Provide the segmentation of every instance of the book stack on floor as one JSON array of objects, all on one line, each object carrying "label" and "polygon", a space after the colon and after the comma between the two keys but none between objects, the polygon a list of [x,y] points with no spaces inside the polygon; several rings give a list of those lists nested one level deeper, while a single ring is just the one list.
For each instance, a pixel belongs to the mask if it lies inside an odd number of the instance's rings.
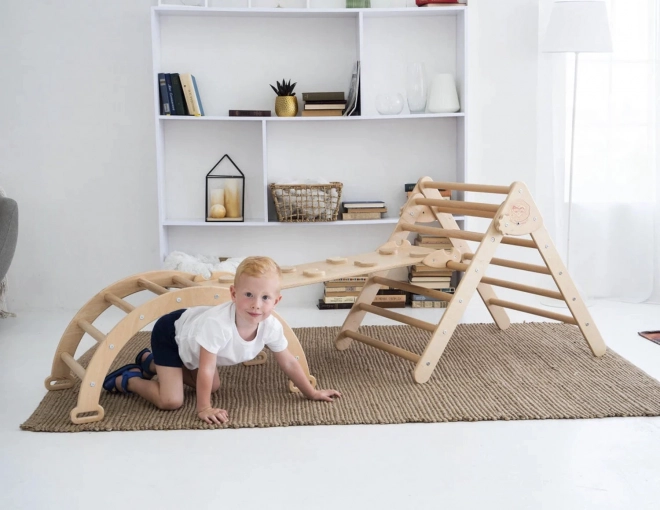
[{"label": "book stack on floor", "polygon": [[[416,264],[409,267],[409,283],[418,286],[430,289],[439,290],[443,292],[453,294],[455,289],[454,284],[456,276],[454,271],[450,269],[442,269],[434,268],[421,264]],[[449,238],[427,234],[418,234],[414,241],[414,245],[435,249],[448,249],[453,248]],[[409,299],[410,303],[413,308],[446,308],[447,302],[439,299],[418,294],[410,293]]]},{"label": "book stack on floor", "polygon": [[[358,298],[367,279],[367,275],[361,276],[341,278],[325,282],[324,287],[324,294],[323,298],[319,299],[318,307],[320,310],[333,309],[350,309]],[[373,305],[385,308],[403,308],[406,304],[406,292],[381,285],[380,289],[374,300]]]},{"label": "book stack on floor", "polygon": [[370,220],[381,219],[387,211],[385,202],[381,201],[346,201],[342,203],[343,210],[342,217],[343,220]]},{"label": "book stack on floor", "polygon": [[301,116],[307,117],[328,116],[342,116],[343,112],[346,107],[346,102],[344,92],[304,92],[302,96],[304,103],[303,109]]},{"label": "book stack on floor", "polygon": [[189,73],[159,73],[158,76],[160,107],[160,115],[175,115],[198,116],[205,116],[199,91],[195,77]]}]

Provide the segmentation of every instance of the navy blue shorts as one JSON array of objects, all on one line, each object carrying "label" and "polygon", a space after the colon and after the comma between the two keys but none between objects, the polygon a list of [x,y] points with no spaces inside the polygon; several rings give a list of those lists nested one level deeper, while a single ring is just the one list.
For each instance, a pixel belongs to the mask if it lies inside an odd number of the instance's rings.
[{"label": "navy blue shorts", "polygon": [[180,309],[165,315],[158,319],[154,325],[151,335],[151,345],[154,358],[154,364],[169,367],[183,367],[183,362],[179,356],[178,347],[175,338],[175,323],[187,309]]}]

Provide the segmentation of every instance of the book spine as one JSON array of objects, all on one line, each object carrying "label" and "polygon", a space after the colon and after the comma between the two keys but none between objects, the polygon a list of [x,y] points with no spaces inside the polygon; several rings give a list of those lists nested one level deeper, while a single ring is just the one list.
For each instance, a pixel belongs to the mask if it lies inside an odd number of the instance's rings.
[{"label": "book spine", "polygon": [[176,113],[176,115],[188,115],[185,101],[183,96],[183,92],[180,80],[179,73],[172,73],[171,76],[172,89]]},{"label": "book spine", "polygon": [[379,219],[382,217],[382,213],[378,212],[360,212],[356,213],[342,213],[342,220],[350,220],[371,219]]},{"label": "book spine", "polygon": [[196,80],[194,75],[191,75],[191,77],[195,94],[201,117],[202,116],[206,115],[204,113],[203,107]]},{"label": "book spine", "polygon": [[180,78],[184,94],[188,109],[190,115],[199,116],[201,115],[198,108],[191,75],[188,73],[180,74]]},{"label": "book spine", "polygon": [[410,304],[412,308],[447,308],[447,301],[414,301]]},{"label": "book spine", "polygon": [[352,296],[337,297],[331,296],[324,296],[323,298],[323,302],[328,303],[354,303],[358,297]]},{"label": "book spine", "polygon": [[266,117],[271,117],[271,110],[229,110],[229,116],[243,116]]},{"label": "book spine", "polygon": [[361,286],[355,286],[333,287],[327,287],[326,285],[325,289],[325,293],[331,293],[331,294],[343,292],[359,292],[361,291],[363,287]]},{"label": "book spine", "polygon": [[405,302],[406,300],[406,295],[404,294],[392,295],[380,295],[380,294],[375,296],[373,303],[384,302]]},{"label": "book spine", "polygon": [[[423,295],[417,294],[410,294],[410,300],[413,301],[442,301],[442,300]],[[454,287],[446,287],[448,288],[443,288],[437,289],[437,290],[448,293],[454,293]]]},{"label": "book spine", "polygon": [[165,76],[165,73],[158,73],[159,90],[160,104],[160,115],[171,115],[171,111],[169,105],[169,98]]},{"label": "book spine", "polygon": [[303,101],[313,101],[336,100],[345,100],[344,92],[316,92],[312,93],[303,93],[302,96]]},{"label": "book spine", "polygon": [[170,73],[166,73],[165,76],[166,83],[168,94],[168,100],[170,108],[171,115],[177,115],[176,107],[175,106],[173,92],[172,88],[171,75]]}]

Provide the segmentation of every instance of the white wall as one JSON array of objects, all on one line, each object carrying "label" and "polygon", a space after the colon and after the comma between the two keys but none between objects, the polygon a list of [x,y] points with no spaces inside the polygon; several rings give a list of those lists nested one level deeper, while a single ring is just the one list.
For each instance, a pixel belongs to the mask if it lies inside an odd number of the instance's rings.
[{"label": "white wall", "polygon": [[[19,204],[20,218],[18,248],[9,275],[9,305],[13,311],[62,308],[77,309],[103,287],[130,274],[158,268],[157,209],[149,9],[155,0],[83,0],[65,2],[4,0],[0,7],[0,47],[3,51],[0,79],[6,100],[0,128],[0,184]],[[533,190],[536,160],[536,133],[538,6],[530,0],[469,1],[470,140],[469,174],[471,182],[506,183],[523,179]],[[279,260],[287,259],[292,263],[314,260],[329,247],[338,254],[355,253],[362,246],[375,247],[389,232],[389,227],[380,226],[367,236],[357,226],[341,227],[348,234],[344,249],[328,236],[337,227],[301,228],[297,244],[278,243],[271,229],[244,229],[228,255],[242,256],[251,252],[257,242]],[[290,297],[302,299],[304,292],[296,289]]]}]

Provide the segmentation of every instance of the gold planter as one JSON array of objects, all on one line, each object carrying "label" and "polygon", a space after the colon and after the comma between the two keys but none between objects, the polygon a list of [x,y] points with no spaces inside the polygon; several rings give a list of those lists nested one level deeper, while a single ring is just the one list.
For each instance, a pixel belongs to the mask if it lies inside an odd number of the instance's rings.
[{"label": "gold planter", "polygon": [[298,105],[296,96],[277,96],[275,103],[275,112],[277,116],[286,117],[293,117],[297,115],[298,111]]}]

